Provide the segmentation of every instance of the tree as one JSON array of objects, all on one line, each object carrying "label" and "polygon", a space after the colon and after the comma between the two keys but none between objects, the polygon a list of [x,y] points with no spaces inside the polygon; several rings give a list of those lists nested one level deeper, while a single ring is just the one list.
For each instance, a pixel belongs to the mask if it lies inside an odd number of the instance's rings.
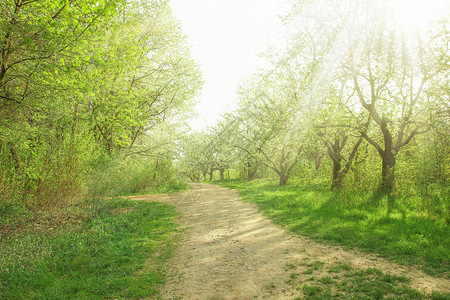
[{"label": "tree", "polygon": [[96,63],[101,64],[104,69],[101,73],[93,72],[91,82],[95,82],[91,89],[95,91],[90,104],[94,127],[98,140],[102,142],[110,155],[115,150],[133,152],[139,137],[145,134],[159,124],[171,119],[179,118],[191,111],[192,99],[198,91],[201,84],[200,73],[196,64],[189,57],[189,53],[184,36],[180,32],[178,24],[173,20],[168,3],[161,4],[144,1],[130,3],[131,9],[120,13],[115,27],[109,27],[106,31],[105,37],[97,42],[109,45],[90,58]]},{"label": "tree", "polygon": [[[332,179],[331,184],[332,188],[341,189],[343,180],[351,168],[359,147],[364,137],[358,132],[362,129],[357,125],[365,118],[364,114],[355,115],[348,107],[351,98],[353,94],[347,97],[344,96],[343,89],[337,89],[331,85],[325,99],[325,101],[318,111],[314,125],[315,131],[318,136],[321,143],[325,146],[327,154],[332,162]],[[367,129],[370,123],[369,118],[361,127]],[[344,79],[340,86],[345,86],[346,80]]]},{"label": "tree", "polygon": [[101,23],[111,21],[116,9],[121,7],[121,1],[79,1],[71,3],[52,1],[2,1],[0,7],[0,139],[1,162],[0,177],[16,190],[16,195],[20,198],[20,191],[30,195],[30,204],[38,202],[46,203],[55,199],[70,199],[79,187],[85,165],[81,161],[90,155],[85,154],[95,151],[90,139],[80,133],[88,128],[80,123],[78,102],[82,95],[74,88],[79,64],[86,58],[72,53],[81,43],[94,36]]},{"label": "tree", "polygon": [[[382,161],[382,177],[381,189],[387,193],[391,193],[394,187],[396,159],[399,152],[413,140],[416,136],[429,130],[430,122],[425,113],[428,100],[426,92],[429,88],[429,80],[443,71],[443,61],[447,54],[447,49],[440,53],[432,50],[433,39],[427,40],[419,34],[415,37],[408,36],[403,32],[399,32],[395,25],[386,21],[388,17],[385,13],[374,8],[369,5],[365,15],[362,11],[354,12],[364,19],[373,21],[369,24],[362,25],[362,20],[358,18],[354,26],[360,29],[356,31],[350,29],[349,33],[353,42],[348,58],[348,67],[352,77],[353,86],[360,104],[374,122],[382,136],[382,140],[372,135],[366,130],[361,131],[362,136],[378,151]],[[361,29],[367,34],[359,38]]]},{"label": "tree", "polygon": [[[279,177],[279,184],[282,185],[286,184],[295,166],[299,160],[299,156],[303,149],[300,141],[299,130],[300,115],[296,114],[297,103],[297,97],[295,87],[290,86],[288,81],[279,73],[269,71],[259,74],[251,81],[242,87],[240,91],[240,101],[236,119],[239,122],[238,129],[239,134],[243,142],[239,145],[234,145],[254,157],[259,154],[262,158],[262,163],[268,168],[274,171]],[[277,84],[283,85],[287,88],[278,89]]]},{"label": "tree", "polygon": [[[167,158],[173,160],[172,150],[178,137],[161,130],[170,127],[170,133],[179,132],[178,126],[191,110],[191,102],[201,85],[200,72],[190,56],[186,41],[173,17],[166,1],[86,1],[1,1],[0,17],[0,181],[30,197],[30,205],[69,200],[76,194],[82,194],[88,177],[108,155],[110,159],[143,156],[156,156],[151,160],[160,170]],[[154,147],[169,149],[164,157]]]},{"label": "tree", "polygon": [[210,132],[210,141],[208,147],[210,149],[209,153],[214,157],[215,165],[220,174],[220,179],[223,180],[225,179],[225,171],[230,169],[230,168],[233,163],[237,158],[236,148],[234,147],[232,142],[233,138],[232,136],[233,132],[233,124],[230,124],[226,119],[218,122],[215,126],[211,127]]},{"label": "tree", "polygon": [[[437,28],[428,27],[424,30],[416,27],[404,28],[396,19],[396,12],[390,1],[306,1],[294,6],[293,11],[286,19],[286,25],[296,29],[290,40],[284,65],[291,65],[294,70],[308,75],[304,81],[310,90],[309,97],[313,105],[321,105],[317,100],[323,99],[329,86],[336,82],[345,81],[342,95],[354,95],[355,99],[342,106],[343,111],[347,110],[356,117],[347,124],[352,128],[359,128],[361,136],[377,150],[382,161],[382,177],[381,189],[390,194],[394,186],[395,170],[397,154],[411,142],[416,136],[425,132],[430,128],[430,121],[426,113],[431,99],[427,96],[430,89],[430,80],[438,77],[442,79],[448,67],[445,62],[448,58],[448,33],[444,30],[448,20],[443,20]],[[324,141],[334,165],[334,178],[339,172],[342,158],[337,154],[343,146],[345,137],[338,134],[333,141]],[[362,110],[367,116],[361,117]],[[371,127],[373,121],[377,129]]]}]

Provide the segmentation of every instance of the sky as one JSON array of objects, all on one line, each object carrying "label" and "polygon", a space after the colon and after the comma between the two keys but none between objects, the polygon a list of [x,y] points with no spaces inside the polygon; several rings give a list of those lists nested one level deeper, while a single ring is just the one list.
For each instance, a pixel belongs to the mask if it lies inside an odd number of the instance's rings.
[{"label": "sky", "polygon": [[237,100],[236,92],[239,84],[249,76],[265,61],[256,54],[266,51],[268,45],[280,42],[281,22],[280,18],[287,6],[286,1],[279,0],[171,0],[170,5],[176,18],[181,22],[182,30],[188,37],[188,42],[191,46],[192,57],[199,65],[205,82],[202,91],[197,99],[198,103],[196,109],[199,117],[189,123],[194,130],[200,130],[209,125],[214,125],[222,113],[235,107]]}]

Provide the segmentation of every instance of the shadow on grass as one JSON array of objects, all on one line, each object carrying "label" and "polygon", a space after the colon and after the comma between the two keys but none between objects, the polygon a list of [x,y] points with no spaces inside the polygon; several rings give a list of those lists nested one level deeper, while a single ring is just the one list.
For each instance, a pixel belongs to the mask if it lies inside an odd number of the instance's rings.
[{"label": "shadow on grass", "polygon": [[268,181],[241,182],[228,180],[214,183],[227,187],[237,189],[240,193],[244,201],[258,204],[260,209],[277,223],[286,227],[293,232],[330,243],[342,245],[349,248],[357,248],[389,258],[400,263],[421,266],[423,270],[430,274],[449,278],[450,244],[449,228],[443,220],[431,220],[425,216],[413,212],[408,212],[397,205],[398,198],[390,199],[379,193],[341,193],[334,191],[323,185],[307,186],[280,186]]}]

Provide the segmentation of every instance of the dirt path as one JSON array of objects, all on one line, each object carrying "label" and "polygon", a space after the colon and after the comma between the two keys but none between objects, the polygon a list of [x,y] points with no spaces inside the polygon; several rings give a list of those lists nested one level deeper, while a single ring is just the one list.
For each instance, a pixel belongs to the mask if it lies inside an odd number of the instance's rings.
[{"label": "dirt path", "polygon": [[[239,195],[236,191],[208,184],[192,184],[192,190],[181,194],[153,196],[131,197],[137,200],[161,201],[174,204],[182,214],[182,225],[185,229],[186,235],[172,262],[171,275],[163,293],[163,299],[293,299],[301,295],[301,291],[289,284],[289,267],[307,268],[305,262],[319,262],[326,267],[340,262],[350,264],[356,268],[377,268],[392,274],[410,277],[412,287],[428,293],[432,291],[450,292],[450,280],[431,277],[419,270],[403,267],[378,257],[336,247],[322,245],[303,237],[298,237],[288,233],[259,213],[256,205],[245,203],[239,200]],[[306,280],[311,276],[300,271],[298,281]]]}]

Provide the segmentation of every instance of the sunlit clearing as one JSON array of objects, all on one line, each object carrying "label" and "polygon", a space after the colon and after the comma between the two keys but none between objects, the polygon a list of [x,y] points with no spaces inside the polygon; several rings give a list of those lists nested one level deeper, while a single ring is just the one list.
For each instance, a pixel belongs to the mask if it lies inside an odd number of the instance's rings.
[{"label": "sunlit clearing", "polygon": [[395,12],[398,19],[404,26],[425,27],[431,22],[437,19],[442,16],[448,12],[448,5],[446,0],[395,0]]}]

